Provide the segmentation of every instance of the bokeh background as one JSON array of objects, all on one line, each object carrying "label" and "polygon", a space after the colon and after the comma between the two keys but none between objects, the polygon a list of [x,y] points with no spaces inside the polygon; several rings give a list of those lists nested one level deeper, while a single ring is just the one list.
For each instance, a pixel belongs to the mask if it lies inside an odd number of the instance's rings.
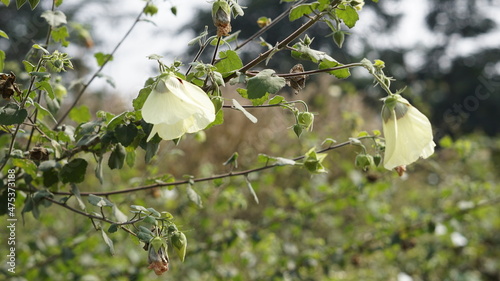
[{"label": "bokeh background", "polygon": [[[437,146],[435,156],[411,165],[404,178],[378,167],[365,171],[355,168],[354,159],[360,148],[348,147],[329,152],[325,164],[329,173],[314,175],[298,168],[283,167],[250,175],[249,179],[259,199],[258,205],[248,190],[244,177],[194,185],[205,206],[200,208],[188,200],[184,186],[111,197],[126,215],[131,204],[149,206],[172,213],[187,236],[189,243],[186,261],[182,263],[171,253],[170,271],[158,278],[147,267],[147,254],[139,243],[121,232],[112,234],[117,254],[112,256],[100,235],[87,219],[52,206],[43,210],[38,221],[27,213],[24,225],[18,229],[18,273],[8,280],[396,280],[500,280],[500,187],[499,181],[500,159],[500,96],[499,1],[475,0],[441,1],[382,0],[377,4],[368,0],[360,13],[360,20],[350,33],[342,50],[335,46],[326,25],[318,24],[306,33],[315,39],[311,47],[324,51],[342,63],[356,62],[365,58],[385,60],[387,74],[395,78],[394,89],[408,87],[403,95],[431,119]],[[358,69],[347,80],[338,80],[325,74],[310,77],[304,90],[296,97],[287,88],[279,92],[288,99],[304,99],[316,115],[313,131],[298,138],[292,132],[293,115],[279,108],[250,110],[260,121],[253,125],[238,111],[226,110],[224,124],[210,128],[205,134],[189,136],[178,145],[164,142],[160,154],[148,165],[137,159],[135,167],[105,172],[106,181],[102,186],[97,179],[91,179],[80,186],[81,191],[124,189],[142,184],[147,180],[166,174],[179,179],[186,175],[206,176],[227,172],[229,168],[221,164],[238,151],[240,169],[259,167],[259,153],[290,158],[299,156],[329,137],[341,142],[364,131],[380,130],[381,91],[363,69]],[[209,2],[194,1],[159,1],[160,13],[151,19],[156,25],[146,22],[140,24],[103,72],[115,80],[115,88],[104,81],[95,82],[82,102],[94,112],[102,110],[118,113],[131,108],[131,102],[147,78],[156,74],[156,64],[145,57],[153,53],[163,55],[167,64],[175,58],[188,64],[198,49],[186,46],[188,41],[209,26],[209,32],[213,33]],[[84,40],[77,35],[77,27],[71,28],[74,44],[64,50],[73,57],[75,69],[64,76],[66,83],[89,76],[96,67],[92,53],[110,51],[143,8],[143,1],[92,1],[66,0],[61,8],[72,22],[81,24],[90,31],[93,41]],[[0,48],[6,51],[7,60],[5,70],[19,72],[32,44],[44,40],[46,28],[39,16],[49,3],[43,3],[35,10],[0,7],[0,28],[12,36],[10,40],[0,40]],[[242,30],[238,39],[243,40],[258,30],[257,19],[262,16],[274,18],[290,6],[278,1],[241,1],[246,14],[233,20],[233,31]],[[262,37],[273,45],[303,23],[285,20]],[[267,67],[285,74],[296,62],[286,51],[276,55]],[[243,50],[242,59],[247,62],[264,50],[257,40]],[[234,87],[228,86],[223,95],[229,98],[238,97]],[[209,50],[201,59],[207,63],[212,55]],[[306,70],[313,69],[314,65],[303,62]],[[171,7],[177,7],[177,16],[172,14]],[[3,262],[0,272],[7,275]]]}]

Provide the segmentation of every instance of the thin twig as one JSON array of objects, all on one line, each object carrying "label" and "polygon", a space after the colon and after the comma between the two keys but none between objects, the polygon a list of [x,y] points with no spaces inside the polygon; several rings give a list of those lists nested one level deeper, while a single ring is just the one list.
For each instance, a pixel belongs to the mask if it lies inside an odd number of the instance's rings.
[{"label": "thin twig", "polygon": [[[147,190],[159,187],[174,186],[179,185],[190,184],[194,182],[199,182],[212,181],[212,180],[246,175],[257,172],[273,168],[284,165],[280,164],[273,164],[269,165],[265,164],[267,165],[257,168],[251,169],[235,172],[231,172],[223,174],[200,178],[194,178],[187,180],[165,183],[159,183],[148,185],[138,187],[112,191],[94,192],[80,192],[80,196],[88,196],[91,194],[98,196],[104,196],[120,194],[130,193],[138,191]],[[351,141],[348,141],[335,145],[330,146],[326,148],[316,151],[316,153],[322,153],[348,145],[352,143]],[[53,194],[58,195],[71,195],[71,192],[52,192]],[[297,161],[306,157],[304,156],[300,156],[292,159],[292,160]],[[368,138],[372,138],[375,136],[366,136],[358,138],[359,140]]]},{"label": "thin twig", "polygon": [[124,226],[126,225],[133,224],[138,222],[142,220],[143,219],[138,219],[130,221],[119,223],[121,222],[116,222],[106,218],[90,214],[71,207],[65,203],[62,203],[52,198],[48,197],[44,197],[43,199],[60,206],[65,208],[73,212],[84,216],[90,218],[88,219],[93,219],[117,225],[118,226],[127,232],[135,236],[137,235],[129,229]]},{"label": "thin twig", "polygon": [[95,72],[87,83],[83,85],[82,89],[80,91],[72,104],[67,110],[61,117],[58,121],[54,127],[55,130],[65,119],[69,113],[76,105],[88,87],[91,83],[99,74],[107,64],[110,60],[117,50],[129,35],[139,21],[141,21],[141,18],[144,13],[144,9],[141,11],[132,25],[115,47],[111,53],[107,56],[105,60],[99,69]]},{"label": "thin twig", "polygon": [[[241,73],[244,73],[268,58],[274,51],[274,49],[281,49],[288,45],[291,42],[297,38],[303,33],[307,30],[324,16],[325,12],[321,12],[310,20],[304,24],[299,28],[282,41],[278,43],[276,47],[265,52],[261,54],[256,58],[248,63],[237,71]],[[231,75],[227,76],[224,80],[226,82],[235,77],[236,77],[237,73],[236,72]],[[331,1],[336,3],[332,5],[338,5],[338,1]]]},{"label": "thin twig", "polygon": [[289,7],[289,8],[273,20],[272,20],[270,24],[262,28],[243,42],[240,44],[236,46],[235,51],[238,50],[259,36],[264,33],[275,25],[280,21],[288,16],[289,12],[295,7],[307,1],[308,0],[301,0],[294,5]]},{"label": "thin twig", "polygon": [[[27,142],[26,149],[24,150],[28,151],[30,147],[33,136],[36,128],[32,128]],[[45,44],[45,48],[47,48],[50,42],[50,40],[52,32],[52,26],[49,25],[49,27],[46,38]],[[37,119],[38,115],[38,108],[35,108],[34,112],[33,113],[33,124],[36,124]],[[42,91],[40,89],[38,92],[37,99],[37,103],[40,104],[41,100]],[[55,11],[55,1],[53,1],[51,11]]]},{"label": "thin twig", "polygon": [[[301,72],[288,73],[280,74],[274,74],[275,76],[282,77],[292,77],[306,75],[317,74],[332,71],[350,68],[362,66],[364,65],[361,63],[350,63],[352,64],[347,64],[329,68],[313,70]],[[246,75],[251,76],[255,76],[260,72],[256,71],[250,71],[245,73]]]}]

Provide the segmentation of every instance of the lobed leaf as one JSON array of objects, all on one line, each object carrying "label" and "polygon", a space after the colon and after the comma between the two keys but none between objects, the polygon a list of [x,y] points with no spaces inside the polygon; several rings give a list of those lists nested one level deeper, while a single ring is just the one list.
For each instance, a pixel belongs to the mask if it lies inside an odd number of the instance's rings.
[{"label": "lobed leaf", "polygon": [[342,19],[346,26],[350,28],[354,27],[356,23],[359,19],[359,17],[356,9],[349,5],[340,5],[336,10],[336,14],[338,18]]},{"label": "lobed leaf", "polygon": [[86,169],[88,165],[87,161],[81,158],[77,158],[72,160],[63,166],[59,174],[63,183],[79,183],[83,182],[85,177]]},{"label": "lobed leaf", "polygon": [[1,108],[0,111],[0,125],[9,125],[20,124],[24,122],[24,121],[27,117],[28,113],[26,109],[20,109],[18,105],[14,103],[10,103]]},{"label": "lobed leaf", "polygon": [[41,17],[45,19],[49,25],[53,28],[56,28],[61,25],[67,23],[65,14],[61,11],[56,11],[46,10],[48,11],[44,11],[41,15]]},{"label": "lobed leaf", "polygon": [[247,91],[249,99],[258,99],[263,97],[267,94],[265,93],[274,94],[286,85],[286,80],[281,77],[275,76],[275,71],[271,69],[264,69],[255,76],[249,79],[248,82]]}]

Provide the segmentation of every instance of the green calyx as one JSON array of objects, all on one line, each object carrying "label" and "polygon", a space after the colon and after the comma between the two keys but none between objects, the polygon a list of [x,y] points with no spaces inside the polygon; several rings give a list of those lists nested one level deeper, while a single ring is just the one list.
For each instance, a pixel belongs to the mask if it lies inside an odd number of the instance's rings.
[{"label": "green calyx", "polygon": [[394,113],[397,120],[405,116],[407,112],[410,105],[406,103],[401,101],[402,97],[399,95],[392,95],[384,99],[384,105],[382,109],[382,117],[385,123],[386,123],[391,119]]},{"label": "green calyx", "polygon": [[231,8],[227,2],[222,0],[215,1],[212,7],[212,17],[215,24],[218,21],[224,23],[229,23],[230,21]]}]

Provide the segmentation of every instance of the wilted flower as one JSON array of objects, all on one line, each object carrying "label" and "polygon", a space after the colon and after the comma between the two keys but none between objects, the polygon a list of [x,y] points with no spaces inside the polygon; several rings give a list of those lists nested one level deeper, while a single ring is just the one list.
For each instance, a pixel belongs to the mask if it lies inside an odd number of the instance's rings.
[{"label": "wilted flower", "polygon": [[425,159],[433,154],[435,145],[433,138],[431,125],[427,117],[410,104],[407,100],[398,95],[392,95],[389,97],[385,98],[382,110],[383,128],[385,140],[385,146],[384,167],[389,170],[399,166],[409,165],[417,160],[421,157]]},{"label": "wilted flower", "polygon": [[145,121],[154,125],[147,141],[151,140],[157,132],[162,139],[167,140],[175,139],[180,137],[186,133],[193,133],[202,130],[215,120],[215,109],[213,104],[208,96],[202,89],[195,85],[179,78],[171,73],[166,73],[159,76],[153,87],[153,89],[142,107],[142,116]]},{"label": "wilted flower", "polygon": [[147,244],[148,248],[148,262],[149,264],[148,269],[153,269],[156,275],[161,275],[165,272],[169,270],[168,266],[169,260],[166,248],[166,242],[160,237],[155,237]]},{"label": "wilted flower", "polygon": [[226,1],[218,0],[214,2],[212,9],[212,16],[214,24],[217,28],[217,37],[228,36],[232,29],[230,24],[231,18],[231,9],[229,5]]}]

